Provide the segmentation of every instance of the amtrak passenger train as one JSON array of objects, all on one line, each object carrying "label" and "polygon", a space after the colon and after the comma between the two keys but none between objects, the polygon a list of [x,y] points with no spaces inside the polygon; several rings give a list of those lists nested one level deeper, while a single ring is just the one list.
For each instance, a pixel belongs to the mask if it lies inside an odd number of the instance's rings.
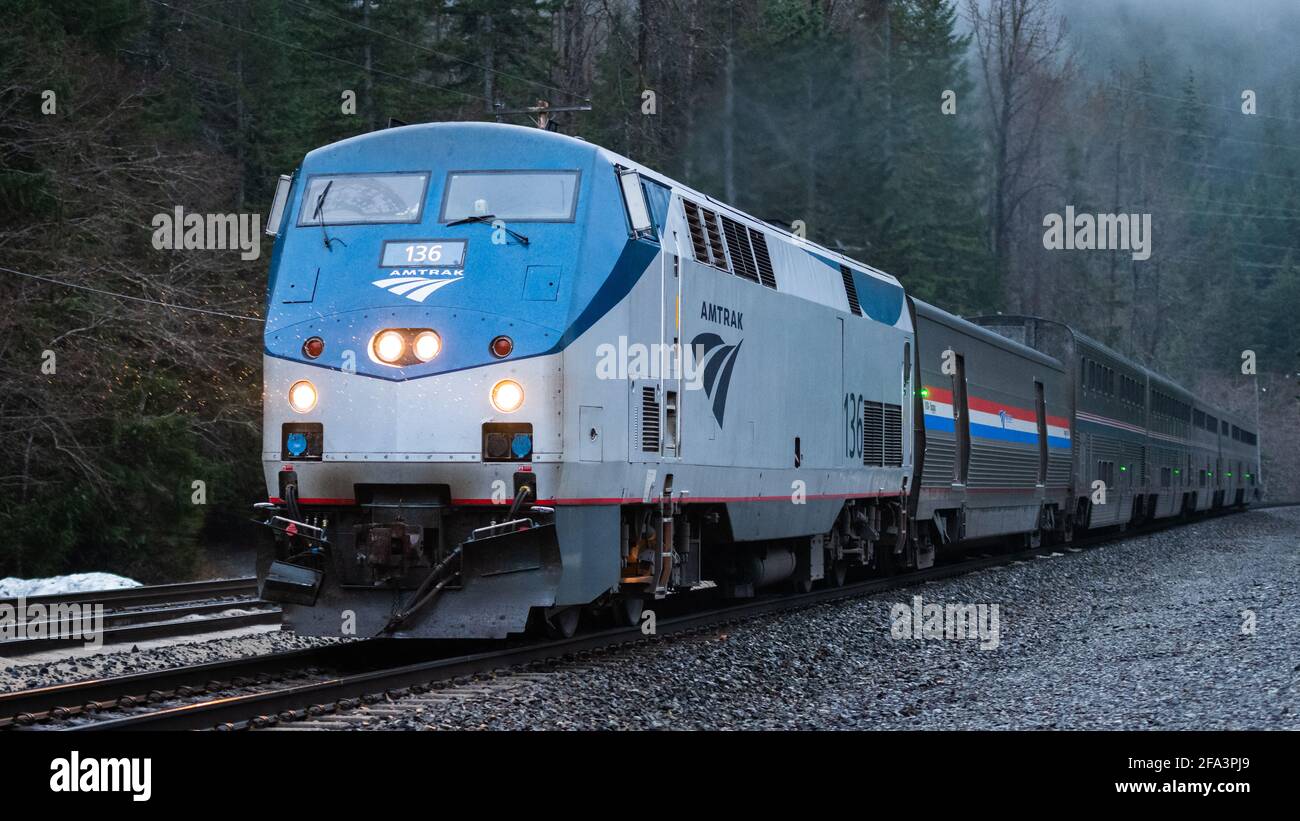
[{"label": "amtrak passenger train", "polygon": [[538,129],[480,122],[398,126],[314,149],[278,189],[267,231],[275,233],[266,322],[263,461],[270,500],[258,506],[276,538],[259,569],[265,598],[284,602],[287,626],[311,634],[498,638],[536,628],[570,635],[584,612],[635,623],[647,602],[701,588],[743,598],[762,588],[842,584],[852,567],[880,570],[929,566],[938,553],[987,539],[1069,539],[1080,530],[1247,503],[1259,497],[1257,442],[1242,422],[1065,326],[1031,317],[989,317],[985,328],[908,297],[896,278],[761,221],[597,145]]}]

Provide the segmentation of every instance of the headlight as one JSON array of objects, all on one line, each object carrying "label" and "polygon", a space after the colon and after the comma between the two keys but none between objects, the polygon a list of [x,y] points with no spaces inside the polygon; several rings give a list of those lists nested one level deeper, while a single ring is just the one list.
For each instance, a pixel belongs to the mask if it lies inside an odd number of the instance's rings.
[{"label": "headlight", "polygon": [[425,331],[417,335],[414,342],[413,348],[415,356],[422,362],[427,362],[437,356],[440,350],[441,344],[440,339],[437,334],[432,331]]},{"label": "headlight", "polygon": [[516,411],[522,406],[524,399],[524,391],[518,383],[512,380],[502,380],[493,387],[491,393],[491,402],[498,411],[505,413],[511,413]]},{"label": "headlight", "polygon": [[300,380],[292,385],[289,391],[289,403],[293,410],[299,413],[306,413],[312,410],[317,402],[317,392],[313,384],[305,380]]},{"label": "headlight", "polygon": [[373,349],[376,356],[382,361],[388,363],[393,363],[401,359],[405,347],[405,343],[402,334],[392,329],[381,333],[376,337],[373,343]]}]

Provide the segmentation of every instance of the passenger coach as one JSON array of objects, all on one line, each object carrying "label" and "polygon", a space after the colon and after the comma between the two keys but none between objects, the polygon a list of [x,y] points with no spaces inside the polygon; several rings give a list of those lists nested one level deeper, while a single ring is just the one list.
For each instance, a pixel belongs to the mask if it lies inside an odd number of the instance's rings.
[{"label": "passenger coach", "polygon": [[[1258,438],[1243,421],[1201,401],[1169,379],[1130,360],[1063,323],[1029,316],[997,315],[972,318],[974,322],[1068,363],[1072,388],[1071,404],[1074,426],[1073,525],[1084,528],[1113,525],[1124,525],[1245,504],[1260,499]],[[1106,484],[1106,505],[1095,504],[1093,486],[1098,480]]]}]

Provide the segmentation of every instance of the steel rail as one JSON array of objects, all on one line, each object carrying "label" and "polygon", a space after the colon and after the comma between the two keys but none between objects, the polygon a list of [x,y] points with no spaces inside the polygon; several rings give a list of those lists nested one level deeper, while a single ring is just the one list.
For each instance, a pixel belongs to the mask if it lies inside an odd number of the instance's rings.
[{"label": "steel rail", "polygon": [[[108,645],[156,638],[197,635],[265,624],[280,624],[281,608],[256,599],[213,602],[175,607],[105,614],[100,636],[103,645]],[[84,645],[84,639],[42,635],[0,642],[0,658],[11,658],[54,648]],[[55,619],[41,622],[25,622],[25,629],[33,633],[44,624],[43,634],[66,624],[82,625],[81,620],[62,621]],[[245,608],[245,612],[221,615],[225,610]],[[207,615],[205,618],[188,618]]]},{"label": "steel rail", "polygon": [[[248,729],[344,710],[440,682],[477,675],[500,669],[629,647],[647,639],[636,626],[607,630],[561,639],[347,675],[266,691],[166,707],[147,712],[68,727],[78,731],[121,730]],[[707,628],[912,586],[1068,550],[1075,552],[1180,526],[1188,522],[1173,520],[1095,534],[1064,544],[1056,544],[999,554],[969,558],[914,572],[815,590],[804,594],[767,595],[744,602],[657,620],[655,638],[693,633]],[[1225,510],[1194,521],[1206,521],[1239,511]]]},{"label": "steel rail", "polygon": [[[122,701],[127,706],[139,706],[221,687],[221,678],[238,681],[253,678],[291,678],[310,667],[363,671],[297,686],[177,706],[67,727],[82,730],[245,728],[277,723],[280,714],[294,720],[384,698],[385,693],[545,660],[626,647],[645,640],[636,627],[587,633],[571,638],[427,660],[427,646],[439,642],[412,640],[367,640],[94,680],[0,694],[0,729],[26,726],[48,719],[112,708]],[[1064,550],[1073,552],[1239,512],[1231,509],[1190,520],[1161,520],[1120,532],[1114,528],[1067,543],[964,559],[916,572],[850,583],[842,587],[818,589],[806,594],[766,595],[753,600],[657,621],[656,636],[679,635],[760,616],[806,608],[982,570]],[[1250,510],[1295,506],[1295,501],[1251,506]]]},{"label": "steel rail", "polygon": [[[255,596],[257,591],[257,579],[253,577],[234,578],[145,586],[22,597],[22,602],[29,606],[36,604],[49,605],[74,603],[85,605],[101,604],[118,608],[123,608],[170,602],[199,600],[205,598]],[[8,605],[14,607],[20,602],[18,597],[0,599],[0,606]]]},{"label": "steel rail", "polygon": [[49,717],[52,711],[79,712],[84,705],[96,705],[90,712],[108,708],[125,699],[133,703],[146,703],[165,694],[189,689],[202,691],[233,682],[278,676],[290,671],[314,668],[345,668],[357,665],[363,657],[375,654],[370,642],[353,642],[232,659],[225,659],[178,667],[52,685],[0,694],[0,729],[31,724]]}]

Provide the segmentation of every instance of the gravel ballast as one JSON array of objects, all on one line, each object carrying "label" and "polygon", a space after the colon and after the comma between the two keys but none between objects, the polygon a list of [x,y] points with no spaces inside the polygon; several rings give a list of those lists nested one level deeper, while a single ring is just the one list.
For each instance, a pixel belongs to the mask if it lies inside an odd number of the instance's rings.
[{"label": "gravel ballast", "polygon": [[[374,716],[364,727],[396,729],[1300,729],[1300,509],[1286,508],[1221,518],[1079,552],[1045,558],[860,599],[749,622],[699,637],[652,640],[633,650],[558,668],[502,687],[472,687],[401,717]],[[891,606],[912,603],[916,594],[929,604],[999,604],[1000,645],[980,650],[980,640],[891,638]],[[1242,632],[1249,624],[1245,611],[1254,613],[1254,633]]]},{"label": "gravel ballast", "polygon": [[[356,727],[402,729],[1300,729],[1300,507],[1229,516],[1078,552],[1070,552],[871,596],[753,620],[695,636],[651,638],[630,649],[523,675],[436,691],[443,696],[392,715],[394,703]],[[31,663],[0,668],[0,690],[11,690],[313,646],[330,641],[281,632],[262,633]],[[891,607],[913,604],[918,594],[927,605],[998,605],[998,646],[976,639],[912,639],[891,637]]]},{"label": "gravel ballast", "polygon": [[300,649],[338,641],[334,639],[301,636],[293,633],[261,629],[208,640],[176,639],[141,642],[133,648],[103,648],[106,652],[89,654],[49,652],[33,658],[25,657],[13,660],[0,659],[0,678],[0,693],[90,679],[115,676]]}]

